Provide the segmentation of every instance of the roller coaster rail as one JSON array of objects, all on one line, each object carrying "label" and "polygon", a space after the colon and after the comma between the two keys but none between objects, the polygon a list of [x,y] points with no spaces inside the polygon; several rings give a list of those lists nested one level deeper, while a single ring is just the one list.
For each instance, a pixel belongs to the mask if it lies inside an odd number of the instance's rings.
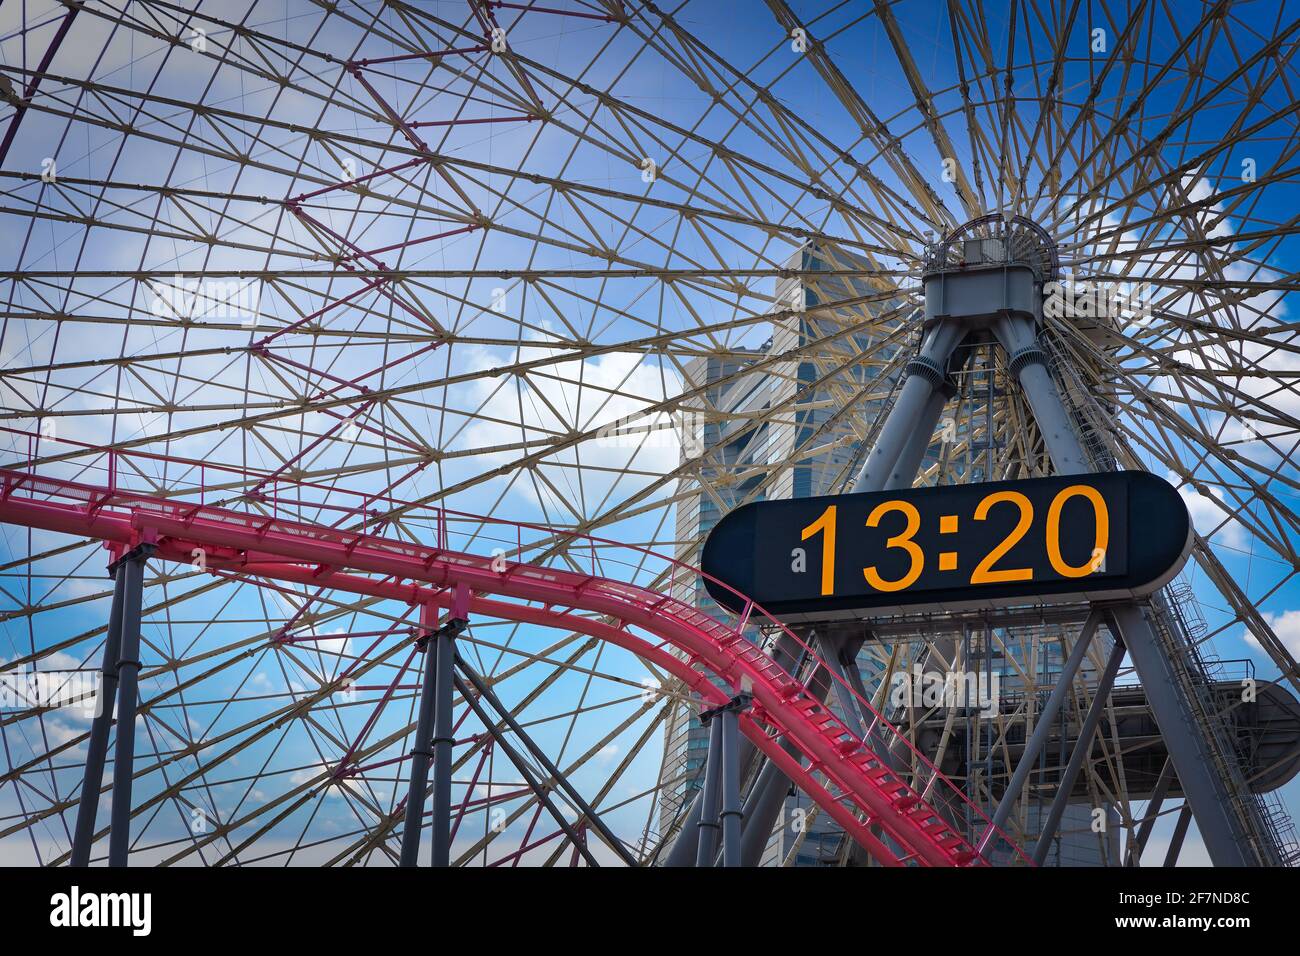
[{"label": "roller coaster rail", "polygon": [[[695,575],[699,570],[632,545],[500,518],[434,508],[439,548],[376,536],[364,526],[375,519],[376,507],[398,505],[382,496],[364,496],[362,504],[342,512],[362,518],[362,530],[352,531],[278,518],[275,493],[258,496],[271,515],[240,512],[205,504],[208,477],[203,463],[186,463],[203,470],[198,503],[135,493],[119,485],[123,463],[161,458],[105,450],[109,485],[100,486],[36,475],[32,467],[0,469],[0,521],[99,539],[117,555],[147,542],[163,560],[192,564],[197,548],[207,570],[328,586],[346,591],[451,608],[456,588],[541,603],[541,609],[474,596],[468,607],[504,617],[586,631],[653,659],[713,705],[726,702],[728,695],[694,669],[703,665],[735,690],[754,694],[756,708],[741,717],[741,730],[881,864],[984,865],[994,849],[1010,847],[1012,858],[1029,863],[1021,849],[999,828],[981,857],[922,796],[936,785],[951,799],[954,794],[987,824],[988,818],[867,700],[836,675],[843,687],[875,719],[865,739],[883,737],[904,744],[927,774],[925,784],[909,786],[794,677],[749,641],[743,627],[758,620],[791,636],[815,667],[821,662],[811,647],[743,595],[744,609],[735,628],[667,595],[604,577],[598,548],[627,548]],[[552,533],[567,540],[571,555],[575,538],[590,546],[591,575],[512,561],[494,566],[494,559],[447,549],[456,522],[515,529],[516,555],[528,550],[524,532]],[[621,629],[581,619],[556,607],[595,612],[622,622]],[[627,625],[638,625],[662,639],[654,645],[628,633]],[[872,831],[877,826],[907,851],[898,854]],[[807,767],[780,746],[782,739],[796,746]],[[381,583],[348,571],[383,575]],[[669,647],[685,653],[684,659],[667,652]]]}]

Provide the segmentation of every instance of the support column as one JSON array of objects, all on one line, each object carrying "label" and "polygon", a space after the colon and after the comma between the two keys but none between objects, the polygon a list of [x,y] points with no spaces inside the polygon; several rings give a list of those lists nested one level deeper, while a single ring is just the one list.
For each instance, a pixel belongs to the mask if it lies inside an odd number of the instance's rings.
[{"label": "support column", "polygon": [[1188,812],[1195,814],[1201,836],[1214,866],[1246,866],[1250,863],[1237,836],[1227,799],[1202,748],[1191,714],[1180,696],[1176,681],[1144,610],[1133,603],[1115,607],[1112,612],[1142,685],[1184,793]]},{"label": "support column", "polygon": [[[856,663],[857,652],[862,642],[850,646],[852,650],[819,631],[817,635],[817,646],[829,672],[828,679],[839,703],[847,726],[892,771],[901,775],[904,770],[893,749],[897,742],[886,737],[874,714],[854,696],[854,691],[865,701],[871,698],[862,682]],[[871,831],[901,857],[908,851],[902,847],[877,824],[872,824]],[[866,858],[865,851],[855,845],[852,849]]]},{"label": "support column", "polygon": [[848,728],[860,739],[866,737],[858,701],[854,698],[846,668],[851,666],[856,670],[856,664],[841,660],[840,649],[819,631],[816,638],[817,646],[829,672],[829,684],[839,703]]},{"label": "support column", "polygon": [[1081,727],[1070,759],[1059,781],[1057,791],[1035,847],[1033,859],[1036,866],[1042,866],[1046,858],[1054,835],[1059,827],[1076,780],[1085,760],[1091,754],[1093,738],[1101,719],[1115,679],[1124,655],[1124,648],[1121,642],[1116,641],[1108,658],[1085,719]]},{"label": "support column", "polygon": [[957,320],[939,319],[926,333],[919,354],[909,362],[906,368],[906,377],[873,446],[869,451],[853,487],[854,492],[878,491],[883,489],[923,414],[934,392],[944,381],[949,357],[967,332]]},{"label": "support column", "polygon": [[113,721],[118,680],[118,660],[120,655],[121,621],[126,572],[122,560],[117,560],[111,566],[114,589],[101,668],[101,680],[97,698],[98,709],[93,719],[88,744],[85,773],[80,793],[70,861],[70,867],[88,867],[94,834],[110,729]]},{"label": "support column", "polygon": [[782,803],[787,797],[791,783],[789,778],[769,759],[764,764],[744,803],[742,811],[741,866],[754,867],[759,865],[776,820],[780,815]]},{"label": "support column", "polygon": [[446,869],[450,864],[451,798],[452,751],[454,736],[452,697],[453,671],[455,656],[455,635],[461,629],[444,626],[436,632],[434,646],[425,652],[436,656],[433,686],[434,692],[434,748],[433,793],[431,811],[432,849],[432,866]]},{"label": "support column", "polygon": [[699,827],[702,811],[702,791],[696,791],[690,802],[677,835],[662,864],[669,867],[688,867],[694,865],[698,846]]},{"label": "support column", "polygon": [[[860,672],[856,664],[858,651],[854,650],[848,666],[845,669],[844,675],[853,691],[861,701],[854,699],[855,709],[863,723],[868,726],[875,720],[875,715],[866,703],[860,701],[871,702],[872,694],[866,687],[862,680]],[[863,643],[868,639],[874,639],[874,637],[864,637]]]},{"label": "support column", "polygon": [[1166,758],[1150,800],[1147,805],[1145,815],[1128,849],[1126,866],[1139,866],[1142,853],[1158,818],[1173,778],[1172,762]]},{"label": "support column", "polygon": [[433,626],[436,619],[436,608],[428,603],[420,606],[420,636],[417,640],[417,646],[424,655],[423,679],[419,698],[416,731],[411,755],[410,772],[400,856],[400,867],[413,867],[417,865],[429,766],[432,753],[429,749],[433,734],[436,663],[436,651],[428,645],[434,640]]},{"label": "support column", "polygon": [[1066,475],[1090,473],[1092,468],[1066,412],[1064,404],[1046,367],[1046,355],[1037,343],[1035,321],[1026,314],[1010,313],[998,319],[994,324],[995,333],[1008,354],[1010,371],[1017,379],[1033,413],[1034,419],[1043,437],[1056,474]]},{"label": "support column", "polygon": [[718,831],[719,791],[722,757],[722,721],[710,721],[710,738],[701,803],[701,816],[698,825],[698,839],[695,865],[699,867],[711,867],[714,863]]},{"label": "support column", "polygon": [[599,863],[586,845],[585,835],[574,827],[551,798],[547,787],[537,779],[533,770],[499,730],[496,723],[486,711],[475,695],[474,689],[459,675],[453,675],[455,688],[462,695],[466,704],[488,731],[537,799],[539,804],[551,815],[574,847],[577,854],[582,856],[589,866],[598,867]]},{"label": "support column", "polygon": [[143,573],[147,559],[154,549],[152,544],[142,544],[120,560],[125,573],[120,628],[120,655],[117,663],[118,679],[118,699],[109,842],[109,866],[126,867],[130,841],[130,822],[134,763],[135,722],[137,713]]},{"label": "support column", "polygon": [[941,384],[935,387],[926,401],[902,450],[884,485],[884,489],[906,489],[911,487],[933,438],[935,428],[946,405],[956,392],[949,378],[945,378]]},{"label": "support column", "polygon": [[728,708],[716,720],[722,725],[721,820],[723,851],[723,865],[728,868],[741,866],[741,808],[739,790],[739,750],[740,736],[738,722],[739,716],[735,708]]},{"label": "support column", "polygon": [[1029,739],[1001,800],[977,847],[977,852],[983,853],[1006,822],[1037,760],[1038,754],[1050,735],[1051,724],[1066,697],[1102,617],[1101,611],[1093,610],[1089,615],[1052,691],[1040,714],[1032,735]]},{"label": "support column", "polygon": [[1180,811],[1175,825],[1175,829],[1163,864],[1164,867],[1171,867],[1175,866],[1191,821],[1193,812],[1191,807],[1185,802]]},{"label": "support column", "polygon": [[505,724],[521,741],[529,752],[584,817],[587,825],[595,829],[607,846],[629,866],[638,866],[638,861],[552,761],[541,747],[528,735],[523,727],[502,703],[490,685],[471,667],[463,659],[457,658],[457,666],[478,695],[489,704]]},{"label": "support column", "polygon": [[[762,812],[762,818],[774,821],[779,813],[780,800],[785,796],[783,791],[769,789],[779,773],[788,789],[789,780],[761,754],[748,739],[741,737],[741,763],[745,766],[754,755],[763,761],[752,787],[743,802],[742,821],[748,821],[754,818],[750,803],[760,794],[767,794],[766,801],[774,807]],[[664,858],[663,865],[670,867],[693,867],[697,851],[702,792],[697,791],[686,811],[676,837]],[[778,634],[769,654],[776,663],[792,675],[797,674],[801,663],[799,654],[802,650],[791,635],[783,631]],[[759,840],[753,836],[749,826],[743,826],[742,845],[742,866],[757,866],[770,831]]]}]

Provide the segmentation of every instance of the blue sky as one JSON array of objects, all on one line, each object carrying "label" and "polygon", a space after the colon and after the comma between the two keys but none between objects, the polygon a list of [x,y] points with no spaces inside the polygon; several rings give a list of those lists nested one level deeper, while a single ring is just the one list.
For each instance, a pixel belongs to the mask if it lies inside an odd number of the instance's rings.
[{"label": "blue sky", "polygon": [[[397,296],[426,313],[455,340],[367,379],[369,386],[403,390],[405,403],[365,421],[399,436],[460,454],[401,480],[399,498],[445,497],[458,510],[565,525],[601,514],[677,466],[674,447],[610,448],[589,442],[552,454],[540,468],[479,480],[525,454],[519,446],[593,428],[676,395],[683,388],[680,362],[661,353],[613,348],[593,358],[568,357],[576,342],[612,347],[660,334],[695,348],[758,347],[771,332],[764,321],[711,332],[712,327],[769,310],[773,279],[748,278],[738,290],[641,278],[557,277],[540,289],[516,273],[621,268],[768,267],[782,262],[799,241],[788,230],[772,236],[754,220],[865,241],[874,237],[809,186],[810,172],[847,203],[877,211],[856,163],[902,196],[908,187],[763,4],[696,3],[670,8],[689,44],[644,10],[623,30],[575,17],[500,14],[552,117],[549,123],[497,123],[422,131],[432,147],[452,160],[457,191],[431,168],[381,178],[370,196],[339,189],[308,205],[311,216],[369,250],[463,225],[468,197],[494,227],[384,254],[391,267],[431,270],[503,269],[508,275],[429,277],[403,282]],[[92,443],[135,442],[153,452],[269,470],[301,447],[297,420],[273,402],[331,387],[246,353],[265,329],[139,322],[149,308],[147,284],[95,270],[156,270],[160,275],[320,268],[336,250],[275,200],[317,189],[349,158],[360,175],[408,161],[412,151],[338,59],[391,56],[468,23],[463,3],[430,3],[418,29],[368,5],[349,11],[359,21],[377,15],[380,27],[363,40],[357,23],[304,4],[260,5],[244,20],[257,34],[305,48],[286,87],[238,64],[276,45],[242,40],[202,15],[174,24],[186,41],[202,25],[210,55],[82,17],[50,72],[152,96],[132,136],[101,122],[70,121],[56,109],[29,112],[4,171],[32,173],[54,157],[64,186],[8,178],[0,259],[25,270],[77,270],[76,279],[7,283],[9,311],[0,338],[6,369],[184,352],[186,358],[140,361],[140,376],[111,365],[9,376],[4,393],[8,427],[38,433],[41,408],[80,412],[57,420],[59,437]],[[1140,144],[1294,20],[1293,12],[1253,3],[1230,13],[1231,45],[1219,33],[1192,76],[1183,61],[1155,80],[1188,26],[1151,12],[1136,65],[1109,73],[1095,102],[1102,131],[1152,81],[1128,132]],[[881,21],[858,4],[794,4],[793,12],[959,221],[963,209]],[[8,660],[98,627],[107,609],[102,598],[24,617],[23,606],[95,595],[101,555],[88,549],[48,560],[41,571],[79,570],[46,595],[20,562],[35,546],[22,532],[5,528],[1,554],[19,563],[8,578],[0,654]],[[278,339],[277,354],[348,379],[415,353],[427,344],[428,325],[374,292],[322,320],[333,338],[297,333]],[[975,62],[955,55],[951,24],[928,4],[896,4],[893,16],[954,143],[959,167],[974,180],[977,150],[963,117],[960,59],[982,124],[996,143],[998,131],[980,95],[1003,90],[1004,72],[981,84]],[[520,84],[501,61],[478,57],[482,96],[421,60],[370,72],[374,87],[411,122],[508,115],[520,107]],[[1237,521],[1226,508],[1192,497],[1194,517],[1224,564],[1293,650],[1300,648],[1300,595],[1288,563]],[[1268,59],[1170,130],[1159,157],[1171,168],[1212,150],[1237,120],[1247,127],[1290,103]],[[1012,62],[1013,118],[1035,125],[1054,50],[1048,23],[980,8],[994,63]],[[186,652],[290,613],[249,588],[186,601],[185,619],[152,621],[155,651]],[[1240,185],[1244,160],[1265,171],[1288,162],[1290,126],[1280,118],[1190,170],[1178,187],[1211,196]],[[1091,51],[1099,28],[1112,49],[1123,26],[1089,3],[1063,44],[1059,88],[1067,124],[1107,60]],[[1078,168],[1068,152],[1059,165],[1069,190],[1043,195],[1030,212],[1046,219],[1078,203],[1086,211],[1124,195],[1133,174]],[[344,277],[264,286],[261,309],[274,328],[358,291],[361,279]],[[334,442],[313,461],[351,491],[377,491],[406,472],[372,467],[401,448]],[[1263,678],[1277,673],[1200,572],[1189,571],[1222,658],[1248,658]],[[1294,176],[1270,184],[1214,228],[1240,234],[1265,229],[1296,203]],[[662,507],[604,523],[601,533],[621,541],[671,543],[674,516]],[[11,67],[27,64],[63,8],[52,4],[47,25],[22,39],[12,6],[0,13],[0,50]],[[52,82],[42,92],[95,118],[140,105],[127,94],[95,99]],[[1292,459],[1293,433],[1264,428],[1264,441],[1236,444],[1249,463]],[[1291,344],[1289,294],[1255,299],[1274,340]],[[1296,270],[1295,238],[1287,235],[1250,253],[1276,275]],[[254,437],[242,430],[206,431],[262,404],[280,417]],[[646,669],[623,652],[603,651],[602,670],[638,684]],[[1243,393],[1282,413],[1299,410],[1287,378],[1279,395],[1250,383]],[[1235,415],[1196,427],[1235,442],[1253,410],[1247,400]],[[1295,503],[1294,468],[1286,463],[1282,483],[1247,465],[1289,511]],[[584,679],[569,673],[535,707],[562,711]],[[141,465],[148,477],[172,488],[194,483],[193,470]],[[510,639],[519,651],[547,648],[555,635],[522,628]],[[210,683],[216,698],[257,677],[257,664]],[[341,623],[350,632],[389,626],[392,608]],[[217,129],[185,108],[199,100],[232,114]],[[901,211],[899,227],[914,252],[927,223]],[[559,364],[522,375],[489,375],[504,365],[553,359]],[[171,206],[131,183],[195,191]],[[736,173],[706,144],[714,141],[755,163]],[[749,219],[687,223],[681,205]],[[754,87],[769,87],[785,124],[752,102]],[[591,90],[608,90],[636,113],[598,109]],[[93,206],[102,224],[37,217],[30,210],[80,215]],[[1191,446],[1178,451],[1199,479],[1214,480]],[[1243,116],[1241,88],[1259,84],[1261,101]],[[10,435],[8,461],[27,457],[28,439]],[[48,322],[51,309],[109,321]],[[263,705],[244,702],[215,716],[228,722]],[[1071,145],[1088,153],[1099,134],[1083,129]],[[102,475],[102,460],[85,459],[84,481]],[[284,694],[294,674],[263,673]],[[1183,355],[1188,341],[1172,337],[1155,344]],[[643,181],[643,158],[656,160],[656,181]],[[982,164],[988,208],[1000,201]],[[612,701],[627,690],[609,682],[600,692]],[[1167,311],[1186,315],[1194,303],[1180,298]],[[537,732],[556,744],[564,733],[548,725]],[[1138,205],[1155,208],[1169,197],[1152,193]],[[568,193],[547,184],[558,179],[584,187]],[[624,573],[649,582],[660,567]],[[1291,372],[1289,351],[1268,360]],[[394,201],[418,197],[418,215]],[[1143,241],[1178,238],[1176,226]],[[1116,163],[1133,153],[1123,136]],[[1146,270],[1169,264],[1153,253]],[[95,640],[72,649],[91,656]],[[508,689],[522,699],[527,679]]]}]

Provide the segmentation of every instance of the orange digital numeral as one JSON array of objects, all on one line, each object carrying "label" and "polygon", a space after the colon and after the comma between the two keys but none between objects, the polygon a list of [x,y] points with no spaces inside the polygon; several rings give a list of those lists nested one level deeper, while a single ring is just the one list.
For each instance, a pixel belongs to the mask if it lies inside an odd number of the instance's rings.
[{"label": "orange digital numeral", "polygon": [[868,527],[877,527],[884,515],[896,511],[903,513],[908,520],[903,532],[887,539],[886,547],[891,548],[897,547],[905,550],[911,558],[911,564],[906,574],[897,580],[889,581],[882,578],[874,566],[863,568],[863,574],[868,583],[877,590],[887,592],[900,591],[910,586],[919,578],[924,566],[924,555],[920,547],[912,540],[920,525],[920,514],[914,504],[901,500],[891,500],[878,505],[870,514],[865,522]]},{"label": "orange digital numeral", "polygon": [[[1093,487],[1081,484],[1068,486],[1056,495],[1049,508],[1046,533],[1047,553],[1053,568],[1064,577],[1071,578],[1083,577],[1096,571],[1101,563],[1097,558],[1098,554],[1104,557],[1108,546],[1109,532],[1109,521],[1108,508],[1102,495]],[[1080,494],[1092,503],[1095,516],[1095,530],[1094,547],[1086,563],[1079,566],[1072,566],[1065,561],[1060,547],[1060,519],[1064,505],[1069,499]]]},{"label": "orange digital numeral", "polygon": [[1020,509],[1020,519],[1012,532],[978,564],[971,576],[970,583],[977,584],[1033,580],[1033,568],[993,569],[993,565],[1018,543],[1032,524],[1033,512],[1032,504],[1024,494],[1013,491],[999,491],[982,498],[973,517],[979,521],[985,520],[994,505],[1004,502],[1014,503]]},{"label": "orange digital numeral", "polygon": [[831,504],[817,520],[802,530],[801,540],[806,540],[818,533],[823,533],[821,572],[821,595],[825,596],[833,594],[834,580],[836,522],[837,506]]}]

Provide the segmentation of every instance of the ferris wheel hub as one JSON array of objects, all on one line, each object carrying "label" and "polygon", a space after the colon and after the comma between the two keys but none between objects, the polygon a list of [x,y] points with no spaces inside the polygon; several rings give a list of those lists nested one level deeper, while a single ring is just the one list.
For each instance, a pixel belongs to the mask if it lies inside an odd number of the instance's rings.
[{"label": "ferris wheel hub", "polygon": [[925,315],[927,324],[943,319],[956,320],[970,328],[985,328],[996,320],[1013,314],[1030,318],[1036,323],[1041,320],[1044,287],[1056,280],[1058,261],[1056,244],[1042,227],[1022,216],[1005,218],[998,213],[969,221],[925,249],[922,278],[925,295]]}]

